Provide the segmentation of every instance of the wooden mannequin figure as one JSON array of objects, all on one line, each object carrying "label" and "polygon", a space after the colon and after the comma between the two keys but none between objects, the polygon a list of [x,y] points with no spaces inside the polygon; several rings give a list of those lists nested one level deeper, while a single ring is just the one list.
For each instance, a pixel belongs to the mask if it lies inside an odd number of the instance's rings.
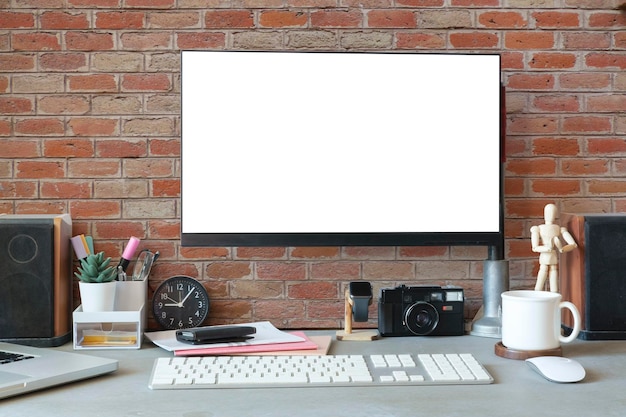
[{"label": "wooden mannequin figure", "polygon": [[565,227],[560,227],[555,221],[557,214],[557,209],[555,204],[547,204],[544,209],[544,214],[545,224],[531,227],[531,243],[533,252],[539,253],[539,270],[535,290],[539,291],[543,290],[545,286],[546,278],[549,278],[549,287],[551,292],[558,292],[558,253],[562,253],[571,251],[578,247],[572,236]]}]

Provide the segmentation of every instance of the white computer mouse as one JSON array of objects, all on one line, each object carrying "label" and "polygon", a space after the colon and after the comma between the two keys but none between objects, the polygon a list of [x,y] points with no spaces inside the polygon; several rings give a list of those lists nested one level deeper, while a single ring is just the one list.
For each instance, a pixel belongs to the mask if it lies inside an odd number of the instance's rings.
[{"label": "white computer mouse", "polygon": [[572,359],[556,356],[542,356],[526,359],[526,361],[531,368],[547,379],[553,382],[566,383],[577,382],[583,380],[586,374],[585,370],[580,363]]}]

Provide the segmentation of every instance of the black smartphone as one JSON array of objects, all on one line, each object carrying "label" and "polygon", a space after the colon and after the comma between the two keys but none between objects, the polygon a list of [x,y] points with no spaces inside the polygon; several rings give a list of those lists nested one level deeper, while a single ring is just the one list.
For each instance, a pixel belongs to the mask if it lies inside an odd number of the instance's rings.
[{"label": "black smartphone", "polygon": [[194,344],[208,344],[234,342],[239,342],[251,339],[256,332],[256,328],[252,326],[209,326],[195,328],[181,329],[176,331],[176,338],[179,342]]}]

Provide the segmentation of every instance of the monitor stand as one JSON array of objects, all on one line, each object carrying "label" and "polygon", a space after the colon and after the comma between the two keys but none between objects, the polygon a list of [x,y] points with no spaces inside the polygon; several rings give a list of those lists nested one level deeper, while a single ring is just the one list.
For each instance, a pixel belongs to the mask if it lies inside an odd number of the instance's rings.
[{"label": "monitor stand", "polygon": [[472,323],[470,334],[477,336],[496,338],[501,338],[501,294],[509,289],[509,263],[505,260],[495,260],[489,259],[484,261],[483,270],[483,305],[477,314]]}]

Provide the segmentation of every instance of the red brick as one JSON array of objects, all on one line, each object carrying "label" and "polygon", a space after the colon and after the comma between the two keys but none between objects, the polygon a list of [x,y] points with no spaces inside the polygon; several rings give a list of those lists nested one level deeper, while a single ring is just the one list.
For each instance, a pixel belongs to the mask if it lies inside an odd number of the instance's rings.
[{"label": "red brick", "polygon": [[563,159],[561,162],[561,170],[564,175],[573,177],[584,176],[603,176],[609,174],[610,170],[610,162],[605,159],[595,159],[579,158],[577,159]]},{"label": "red brick", "polygon": [[112,50],[114,47],[114,37],[112,33],[101,33],[79,32],[72,31],[66,33],[65,40],[68,50],[94,51],[95,50]]},{"label": "red brick", "polygon": [[11,40],[12,46],[15,51],[41,51],[60,50],[61,48],[59,37],[57,34],[40,32],[38,33],[15,33],[11,35]]},{"label": "red brick", "polygon": [[553,90],[555,81],[554,75],[550,74],[512,74],[508,79],[507,88],[523,90],[529,89],[532,90]]},{"label": "red brick", "polygon": [[462,32],[455,33],[451,33],[449,36],[451,46],[457,48],[486,49],[498,47],[499,40],[498,35],[493,33],[477,32],[468,33]]},{"label": "red brick", "polygon": [[509,49],[535,50],[540,49],[550,49],[554,47],[555,42],[553,33],[548,32],[519,31],[505,32],[504,43],[505,47]]},{"label": "red brick", "polygon": [[83,12],[69,12],[47,11],[42,13],[40,20],[41,28],[45,30],[56,29],[65,30],[89,29],[89,23],[87,14]]},{"label": "red brick", "polygon": [[607,33],[579,32],[562,32],[564,49],[582,50],[591,49],[609,49],[611,42],[610,35]]},{"label": "red brick", "polygon": [[588,23],[589,27],[594,28],[623,28],[626,24],[626,14],[622,12],[616,11],[609,12],[601,12],[591,13],[588,19]]},{"label": "red brick", "polygon": [[119,123],[117,119],[109,119],[92,117],[76,118],[69,119],[68,126],[70,128],[73,135],[82,136],[113,136],[119,132]]},{"label": "red brick", "polygon": [[578,155],[580,151],[580,147],[576,138],[541,137],[535,139],[532,141],[533,155],[537,155],[541,156],[546,155],[575,156]]},{"label": "red brick", "polygon": [[152,181],[152,191],[151,195],[154,197],[180,197],[181,187],[179,179],[156,179]]},{"label": "red brick", "polygon": [[446,36],[442,34],[400,32],[398,32],[396,36],[397,38],[396,47],[400,49],[435,49],[444,48],[446,43]]},{"label": "red brick", "polygon": [[127,74],[122,77],[121,87],[125,91],[169,91],[171,87],[170,75],[166,74]]},{"label": "red brick", "polygon": [[61,178],[65,176],[64,164],[60,162],[37,160],[31,161],[27,160],[25,161],[18,161],[16,165],[16,174],[17,178]]},{"label": "red brick", "polygon": [[176,46],[181,49],[191,49],[214,48],[223,48],[226,44],[226,34],[219,32],[204,32],[202,33],[190,32],[188,33],[178,33],[176,36]]},{"label": "red brick", "polygon": [[63,120],[55,118],[42,118],[19,119],[15,123],[15,132],[22,135],[52,136],[61,135],[65,132]]},{"label": "red brick", "polygon": [[534,108],[542,112],[578,112],[580,109],[580,102],[578,96],[566,95],[543,95],[534,97],[532,104]]},{"label": "red brick", "polygon": [[339,257],[340,253],[340,248],[331,246],[332,247],[296,247],[291,250],[290,256],[293,258],[318,259],[331,259]]},{"label": "red brick", "polygon": [[607,73],[566,73],[560,75],[559,78],[561,88],[567,89],[588,90],[601,90],[610,87],[611,83],[611,75]]},{"label": "red brick", "polygon": [[7,114],[11,115],[20,114],[31,114],[34,110],[34,104],[31,99],[27,98],[6,96],[0,96],[0,114]]},{"label": "red brick", "polygon": [[86,55],[77,53],[44,53],[39,58],[39,64],[42,70],[59,71],[74,71],[86,69],[87,63],[87,59]]},{"label": "red brick", "polygon": [[569,196],[581,194],[581,185],[580,181],[572,179],[573,180],[553,179],[533,179],[531,182],[531,188],[534,193],[540,194],[546,196]]},{"label": "red brick", "polygon": [[20,54],[15,53],[13,54],[0,54],[0,71],[7,72],[27,71],[28,70],[34,69],[35,63],[35,59],[34,55]]},{"label": "red brick", "polygon": [[481,12],[478,16],[478,22],[483,26],[489,28],[512,29],[527,27],[527,22],[523,14],[515,11],[489,11],[487,12]]},{"label": "red brick", "polygon": [[206,12],[205,19],[205,26],[208,28],[250,28],[254,27],[254,18],[252,13],[247,10],[211,10]]},{"label": "red brick", "polygon": [[506,172],[512,175],[520,176],[539,175],[555,175],[557,166],[555,160],[551,158],[540,158],[537,157],[533,158],[522,158],[518,159],[508,158],[506,165]]},{"label": "red brick", "polygon": [[547,69],[564,69],[573,68],[576,64],[576,54],[558,53],[535,53],[529,63],[530,68]]},{"label": "red brick", "polygon": [[362,27],[363,17],[362,11],[346,10],[335,10],[330,9],[326,10],[319,10],[311,13],[311,27],[331,27],[354,28]]},{"label": "red brick", "polygon": [[332,280],[355,280],[360,279],[361,267],[359,262],[342,261],[340,262],[317,262],[311,265],[311,279]]},{"label": "red brick", "polygon": [[181,247],[179,250],[182,259],[187,259],[191,260],[198,259],[202,260],[205,259],[225,259],[230,257],[230,251],[226,248],[214,247],[210,248],[200,247]]},{"label": "red brick", "polygon": [[164,8],[166,9],[175,7],[176,1],[174,0],[125,0],[125,6],[130,8],[134,7],[139,8],[160,8],[158,9]]},{"label": "red brick", "polygon": [[518,117],[514,117],[507,122],[507,130],[512,133],[525,134],[547,134],[556,133],[558,129],[558,123],[556,119],[548,116],[522,116]]},{"label": "red brick", "polygon": [[251,278],[253,269],[251,264],[248,262],[243,262],[239,261],[235,262],[229,262],[221,261],[219,262],[212,262],[207,265],[206,271],[207,277],[223,279],[232,279]]},{"label": "red brick", "polygon": [[99,29],[121,29],[126,30],[143,28],[145,19],[145,13],[141,12],[119,11],[113,11],[109,12],[105,11],[100,11],[95,13],[95,26]]},{"label": "red brick", "polygon": [[53,158],[88,157],[94,156],[94,147],[92,141],[88,139],[70,138],[66,138],[62,139],[48,139],[43,142],[43,152],[45,157]]},{"label": "red brick", "polygon": [[554,11],[546,12],[541,12],[535,12],[530,15],[535,19],[536,28],[573,28],[580,27],[580,18],[578,13],[568,12],[558,12]]},{"label": "red brick", "polygon": [[35,23],[34,14],[23,12],[6,12],[8,11],[0,12],[0,29],[8,29],[31,28],[35,28]]},{"label": "red brick", "polygon": [[259,25],[262,27],[268,27],[272,28],[276,27],[280,28],[285,27],[306,27],[308,22],[308,14],[301,11],[270,10],[272,11],[262,11],[259,16]]},{"label": "red brick", "polygon": [[41,156],[39,150],[39,143],[37,140],[25,139],[3,139],[0,148],[0,158],[35,158]]},{"label": "red brick", "polygon": [[596,155],[624,154],[626,154],[626,141],[622,138],[603,137],[599,138],[591,138],[587,139],[587,150],[589,154]]},{"label": "red brick", "polygon": [[180,241],[180,221],[155,220],[151,220],[148,227],[149,233],[149,237],[153,239],[164,239]]},{"label": "red brick", "polygon": [[[119,239],[126,242],[130,236],[135,236],[141,239],[145,239],[145,230],[143,222],[127,221],[94,221],[94,238],[101,239]],[[112,201],[110,204],[111,207],[106,210],[102,210],[95,205],[92,212],[87,211],[86,215],[96,215],[99,211],[100,213],[97,218],[105,219],[107,215],[113,218],[120,215],[120,213],[115,213],[115,207]]]},{"label": "red brick", "polygon": [[288,284],[288,297],[291,299],[305,299],[309,300],[318,299],[335,299],[340,298],[339,289],[337,284],[332,282],[305,282],[307,283]]},{"label": "red brick", "polygon": [[28,198],[36,198],[38,193],[38,181],[10,180],[12,181],[0,181],[0,198],[5,199]]},{"label": "red brick", "polygon": [[287,248],[281,247],[237,247],[236,250],[235,257],[238,259],[286,259],[287,255]]},{"label": "red brick", "polygon": [[505,196],[522,196],[526,195],[526,183],[525,179],[519,178],[505,178],[504,183]]},{"label": "red brick", "polygon": [[585,62],[588,67],[597,68],[614,68],[623,70],[626,69],[626,54],[622,53],[590,53],[585,56]]},{"label": "red brick", "polygon": [[613,112],[617,113],[626,111],[626,94],[611,94],[613,95],[591,96],[587,98],[587,111],[602,113],[603,112]]},{"label": "red brick", "polygon": [[407,10],[375,10],[367,12],[367,26],[371,28],[416,28],[416,18],[414,12]]},{"label": "red brick", "polygon": [[107,140],[98,140],[96,144],[96,156],[103,158],[130,158],[147,157],[147,145],[145,140],[131,140],[127,139],[121,140],[117,139]]},{"label": "red brick", "polygon": [[155,156],[180,156],[180,141],[177,139],[152,139],[149,143],[149,151],[150,155]]},{"label": "red brick", "polygon": [[76,199],[85,199],[91,197],[91,186],[89,182],[84,181],[78,183],[74,181],[42,181],[40,187],[41,198]]},{"label": "red brick", "polygon": [[563,124],[563,133],[597,133],[601,132],[608,133],[611,129],[611,117],[587,116],[572,116],[564,119]]},{"label": "red brick", "polygon": [[626,181],[617,179],[612,179],[608,180],[588,180],[587,186],[589,193],[596,195],[610,195],[623,196],[626,192]]},{"label": "red brick", "polygon": [[258,262],[256,266],[256,275],[259,279],[276,280],[302,280],[306,278],[306,267],[305,263],[299,262]]},{"label": "red brick", "polygon": [[118,89],[115,75],[107,74],[91,74],[87,75],[73,75],[69,76],[69,86],[71,91],[107,92],[114,92]]}]

